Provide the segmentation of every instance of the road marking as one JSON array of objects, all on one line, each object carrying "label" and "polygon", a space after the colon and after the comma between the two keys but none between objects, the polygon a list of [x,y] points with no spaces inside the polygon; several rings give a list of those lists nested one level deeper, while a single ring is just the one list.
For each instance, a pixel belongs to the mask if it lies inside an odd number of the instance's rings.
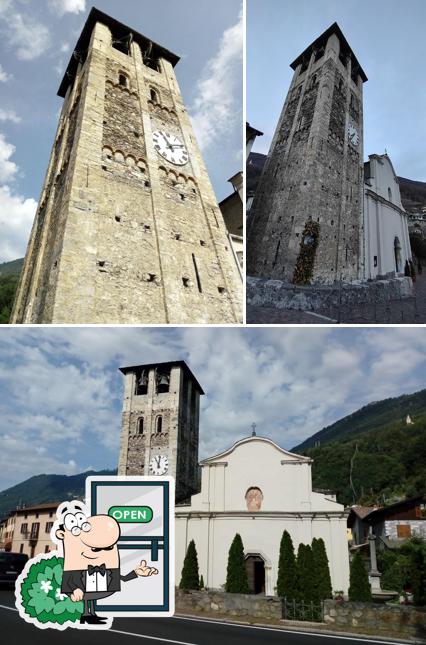
[{"label": "road marking", "polygon": [[[128,632],[109,628],[106,633],[110,632],[117,633],[123,635],[127,635],[137,637],[139,638],[171,643],[175,645],[196,645],[198,644],[186,642],[174,640],[170,640],[170,639],[141,634]],[[16,607],[5,606],[0,604],[0,608],[6,609],[8,610],[17,612],[18,611]]]},{"label": "road marking", "polygon": [[249,629],[254,629],[267,631],[282,632],[307,636],[312,636],[335,639],[356,641],[368,643],[372,643],[384,645],[412,645],[408,642],[404,641],[395,641],[377,640],[353,636],[333,635],[319,632],[319,633],[300,630],[291,630],[284,627],[280,628],[267,627],[219,621],[214,619],[190,618],[175,615],[172,618],[176,620],[189,620],[197,622],[215,623],[232,627],[243,627]]},{"label": "road marking", "polygon": [[3,605],[0,605],[0,608],[6,609],[14,611],[19,611],[14,607],[7,606]]},{"label": "road marking", "polygon": [[185,642],[158,637],[127,632],[113,629],[110,629],[106,632],[113,632],[118,633],[124,635],[128,635],[137,637],[145,639],[149,639],[168,643],[172,643],[176,645],[197,645],[197,644]]}]

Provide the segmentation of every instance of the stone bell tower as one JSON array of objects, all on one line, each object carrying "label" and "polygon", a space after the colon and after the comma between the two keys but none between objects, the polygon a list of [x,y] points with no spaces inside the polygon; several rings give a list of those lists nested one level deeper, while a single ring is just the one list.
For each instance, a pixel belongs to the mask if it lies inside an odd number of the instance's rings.
[{"label": "stone bell tower", "polygon": [[199,414],[200,396],[205,393],[184,361],[141,365],[119,368],[125,377],[125,384],[118,475],[172,475],[176,481],[176,501],[183,501],[199,490],[198,448],[199,444]]},{"label": "stone bell tower", "polygon": [[11,318],[12,323],[236,323],[241,319],[242,284],[222,217],[173,71],[179,57],[93,7],[88,17],[58,91],[64,102]]},{"label": "stone bell tower", "polygon": [[353,281],[361,277],[363,260],[363,227],[362,222],[363,194],[363,119],[362,96],[363,84],[367,78],[339,27],[335,22],[291,64],[294,74],[254,200],[248,225],[247,262],[249,275],[267,277],[297,284],[330,284],[338,280]]}]

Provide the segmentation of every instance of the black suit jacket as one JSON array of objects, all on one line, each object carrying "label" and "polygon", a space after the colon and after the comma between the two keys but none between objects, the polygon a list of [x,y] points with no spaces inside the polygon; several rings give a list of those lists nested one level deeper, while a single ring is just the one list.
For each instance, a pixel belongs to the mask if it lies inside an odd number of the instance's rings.
[{"label": "black suit jacket", "polygon": [[[65,594],[72,594],[77,589],[85,590],[87,569],[82,570],[64,570],[63,572],[61,588],[61,592]],[[115,592],[120,591],[121,586],[120,581],[126,582],[137,577],[136,573],[132,571],[125,575],[121,575],[119,567],[114,569],[106,569],[105,575],[107,576],[107,592]]]}]

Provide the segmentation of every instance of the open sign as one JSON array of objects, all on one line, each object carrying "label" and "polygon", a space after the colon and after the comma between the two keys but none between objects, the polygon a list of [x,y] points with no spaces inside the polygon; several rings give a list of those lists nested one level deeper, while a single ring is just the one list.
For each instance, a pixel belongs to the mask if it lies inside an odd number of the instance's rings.
[{"label": "open sign", "polygon": [[108,511],[108,515],[113,517],[118,523],[150,523],[153,517],[153,512],[151,507],[147,506],[113,506]]}]

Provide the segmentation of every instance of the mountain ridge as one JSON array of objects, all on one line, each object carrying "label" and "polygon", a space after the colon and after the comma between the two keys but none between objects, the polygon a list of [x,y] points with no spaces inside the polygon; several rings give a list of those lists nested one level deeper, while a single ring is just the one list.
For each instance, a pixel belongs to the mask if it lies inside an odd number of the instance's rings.
[{"label": "mountain ridge", "polygon": [[337,440],[350,439],[357,435],[374,429],[378,430],[397,420],[404,420],[407,414],[414,415],[418,412],[426,411],[426,388],[410,394],[404,394],[397,397],[390,397],[379,401],[371,402],[315,433],[293,448],[292,451],[298,452],[312,448],[318,443],[327,444]]},{"label": "mountain ridge", "polygon": [[105,469],[100,471],[89,470],[75,475],[69,475],[45,474],[35,475],[24,481],[0,492],[0,518],[5,517],[10,511],[14,510],[19,506],[29,506],[48,502],[59,501],[80,497],[84,494],[85,482],[86,477],[90,475],[115,475],[117,471]]}]

